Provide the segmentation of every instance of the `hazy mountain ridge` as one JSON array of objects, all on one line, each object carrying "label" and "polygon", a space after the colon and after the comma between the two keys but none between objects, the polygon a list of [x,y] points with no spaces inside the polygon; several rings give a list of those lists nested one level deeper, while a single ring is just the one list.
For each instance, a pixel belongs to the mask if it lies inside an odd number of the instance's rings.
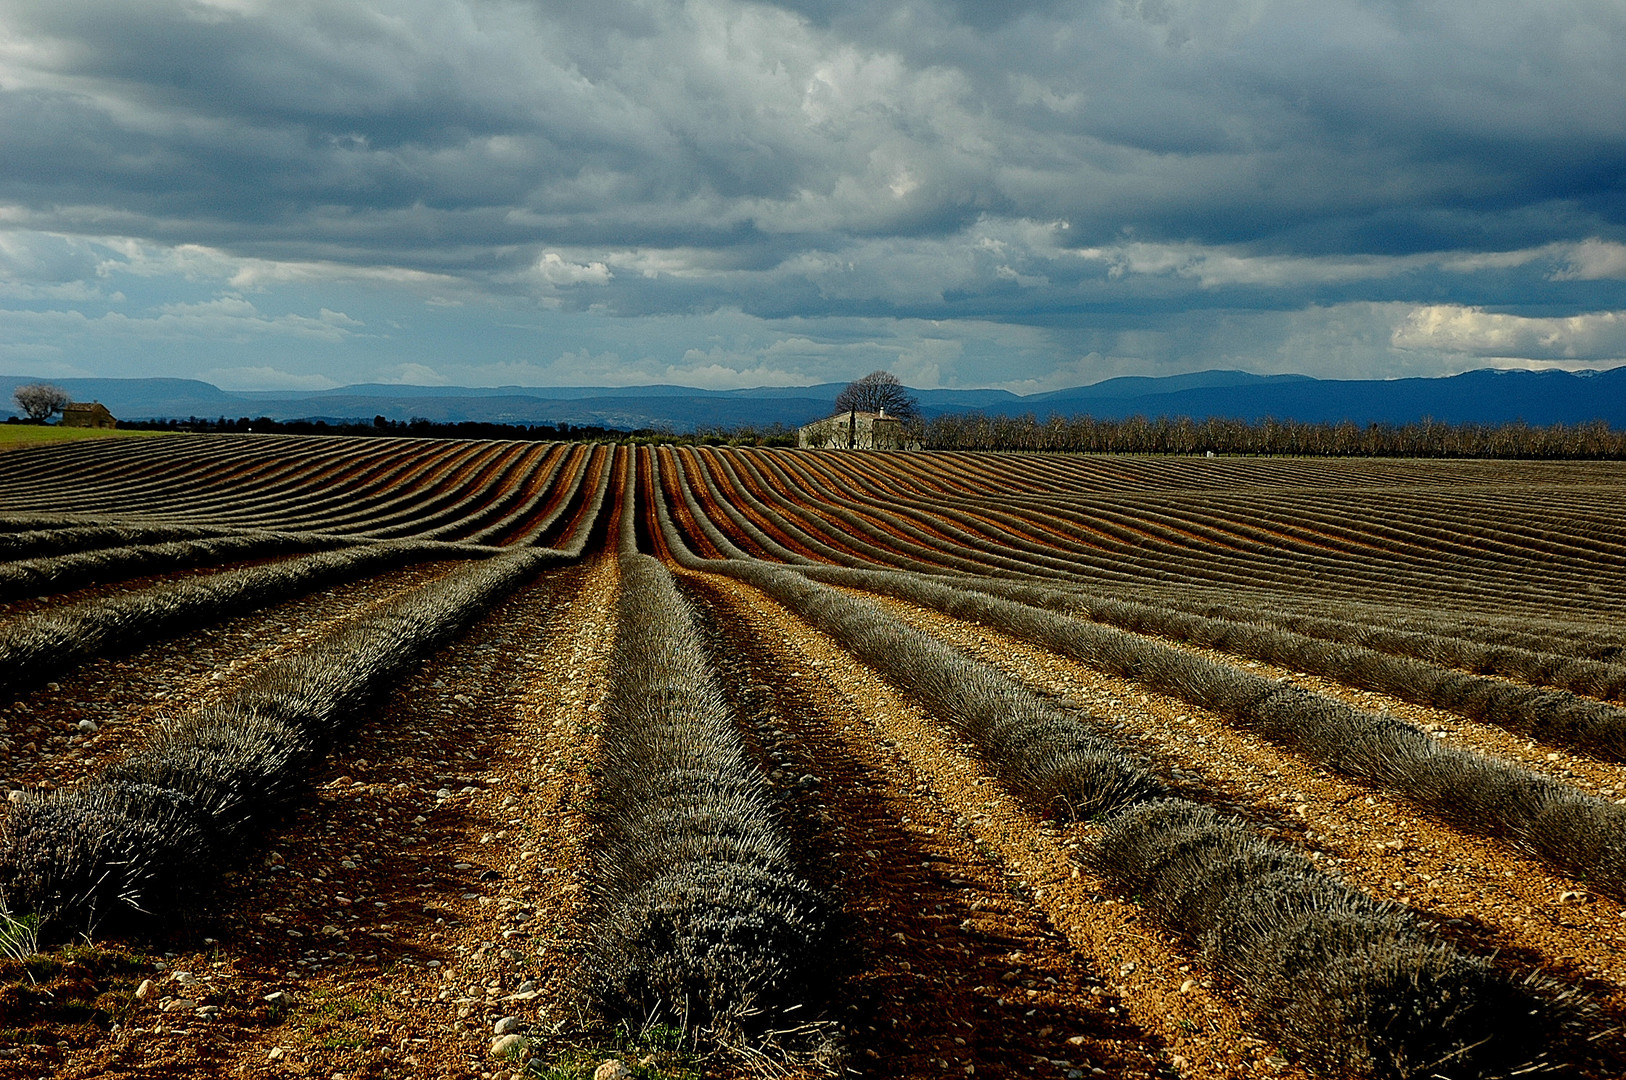
[{"label": "hazy mountain ridge", "polygon": [[[1429,417],[1445,422],[1498,424],[1521,420],[1537,425],[1599,421],[1626,428],[1626,369],[1587,372],[1477,370],[1451,377],[1389,380],[1325,380],[1296,375],[1259,376],[1237,371],[1209,371],[1166,377],[1130,377],[1026,396],[999,390],[915,390],[925,416],[971,411],[1005,415],[1091,414],[1103,418],[1170,415],[1337,421],[1406,423]],[[439,422],[471,421],[688,430],[704,426],[799,425],[828,414],[844,383],[713,391],[679,386],[498,388],[435,387],[365,384],[320,391],[226,391],[202,381],[182,379],[41,379],[29,376],[0,376],[7,407],[13,387],[33,381],[53,381],[79,400],[99,400],[121,419],[263,416],[279,419],[369,420],[378,414],[397,421],[419,416]]]}]

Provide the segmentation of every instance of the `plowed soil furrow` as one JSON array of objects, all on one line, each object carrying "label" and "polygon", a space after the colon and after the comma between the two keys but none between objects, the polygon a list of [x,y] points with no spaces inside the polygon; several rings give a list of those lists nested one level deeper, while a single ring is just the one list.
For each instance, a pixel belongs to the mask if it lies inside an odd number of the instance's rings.
[{"label": "plowed soil furrow", "polygon": [[[161,641],[133,653],[95,659],[56,680],[0,706],[0,747],[10,741],[0,779],[12,788],[51,788],[65,785],[130,752],[163,724],[222,697],[265,663],[298,650],[306,642],[370,608],[446,574],[462,562],[421,563],[345,585],[323,589],[288,602],[195,629],[186,635]],[[94,730],[80,728],[85,720],[96,726]]]},{"label": "plowed soil furrow", "polygon": [[[1601,1013],[1595,1027],[1600,1031],[1626,1023],[1626,907],[1494,841],[1467,835],[1422,815],[1402,800],[1311,766],[1209,712],[1057,656],[1025,641],[892,599],[869,596],[895,616],[1001,668],[1039,692],[1057,695],[1115,723],[1114,736],[1148,756],[1166,777],[1196,799],[1242,814],[1275,838],[1296,846],[1375,897],[1411,905],[1464,947],[1523,971],[1538,970],[1585,990]],[[1584,1075],[1613,1078],[1626,1070],[1626,1041],[1617,1030],[1594,1043],[1598,1059],[1585,1065]],[[1248,665],[1264,675],[1272,669]]]},{"label": "plowed soil furrow", "polygon": [[[228,875],[215,904],[139,960],[147,961],[157,992],[129,1012],[111,1036],[85,1032],[82,1045],[25,1051],[29,1071],[12,1074],[76,1077],[489,1076],[507,1071],[488,1052],[495,1020],[512,1015],[533,1034],[574,1033],[581,1013],[569,993],[581,947],[578,908],[583,901],[585,818],[594,713],[604,693],[604,660],[613,626],[613,559],[544,574],[435,656],[358,722],[354,734],[313,779],[314,790],[240,873]],[[176,983],[180,969],[202,980],[188,989]]]},{"label": "plowed soil furrow", "polygon": [[722,637],[718,652],[748,713],[762,717],[757,741],[792,807],[793,829],[839,893],[849,922],[844,950],[854,957],[834,1007],[845,1026],[855,1067],[873,1076],[953,1076],[973,1068],[978,1076],[1180,1076],[1299,1075],[1264,1042],[1247,1035],[1247,1020],[1232,1003],[1211,991],[1192,957],[1133,907],[1107,898],[1105,885],[1073,861],[1090,828],[1043,822],[1009,798],[961,745],[873,673],[759,592],[728,578],[684,573],[685,583],[711,612]]}]

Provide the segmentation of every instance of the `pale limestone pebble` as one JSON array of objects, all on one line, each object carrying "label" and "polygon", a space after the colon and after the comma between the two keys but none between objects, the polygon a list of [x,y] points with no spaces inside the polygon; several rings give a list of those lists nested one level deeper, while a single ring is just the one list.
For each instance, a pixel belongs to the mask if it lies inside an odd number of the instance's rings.
[{"label": "pale limestone pebble", "polygon": [[490,1046],[490,1054],[494,1057],[503,1057],[508,1055],[512,1052],[520,1052],[526,1048],[526,1040],[518,1034],[509,1033],[493,1039]]}]

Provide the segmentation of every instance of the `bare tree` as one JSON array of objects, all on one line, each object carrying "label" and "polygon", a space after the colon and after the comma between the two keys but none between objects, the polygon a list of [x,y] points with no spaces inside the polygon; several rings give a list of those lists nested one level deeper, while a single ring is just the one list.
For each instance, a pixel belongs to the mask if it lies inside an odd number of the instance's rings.
[{"label": "bare tree", "polygon": [[43,422],[55,413],[61,412],[71,401],[70,395],[59,387],[49,384],[40,383],[20,386],[14,389],[13,396],[18,406],[31,421]]},{"label": "bare tree", "polygon": [[836,398],[835,407],[838,412],[845,411],[883,412],[902,420],[913,420],[919,417],[918,399],[908,391],[897,377],[886,371],[877,370],[847,385]]}]

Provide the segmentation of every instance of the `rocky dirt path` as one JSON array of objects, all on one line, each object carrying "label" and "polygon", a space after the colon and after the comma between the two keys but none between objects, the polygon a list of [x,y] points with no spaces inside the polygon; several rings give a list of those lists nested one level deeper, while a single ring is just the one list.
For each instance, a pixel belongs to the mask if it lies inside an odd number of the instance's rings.
[{"label": "rocky dirt path", "polygon": [[[1149,757],[1166,777],[1193,797],[1235,811],[1378,898],[1409,904],[1467,950],[1496,957],[1518,971],[1538,970],[1585,992],[1599,1010],[1595,1060],[1581,1064],[1584,1076],[1626,1076],[1626,902],[1604,897],[1497,842],[1461,833],[1419,813],[1403,801],[1314,767],[1202,709],[1086,667],[979,624],[954,619],[902,601],[863,594],[903,620],[1001,668],[1036,691],[1057,696],[1113,723],[1116,736]],[[1445,730],[1441,713],[1258,664],[1244,663],[1248,669],[1266,677],[1287,677],[1318,692],[1337,688],[1339,696],[1364,708],[1383,708],[1432,730]],[[1451,730],[1461,731],[1468,723],[1451,715]],[[1577,762],[1575,768],[1600,768],[1595,762]]]},{"label": "rocky dirt path", "polygon": [[298,649],[301,645],[370,607],[442,576],[463,563],[444,561],[417,564],[344,585],[324,588],[301,597],[163,640],[131,653],[95,659],[52,682],[0,704],[0,790],[48,789],[73,782],[93,769],[129,753],[159,725],[222,697],[263,664]]},{"label": "rocky dirt path", "polygon": [[[0,1060],[0,1077],[50,1074],[66,1077],[504,1077],[521,1062],[491,1056],[497,1026],[548,1038],[569,1036],[583,1024],[570,988],[581,951],[585,824],[583,810],[613,618],[614,562],[601,561],[543,575],[430,660],[359,723],[355,735],[314,780],[314,792],[239,873],[229,874],[211,908],[164,941],[125,943],[114,962],[107,942],[89,960],[104,1009],[78,1024],[36,1000],[32,1012],[0,997],[0,1023],[29,1041],[64,1045],[22,1046]],[[133,996],[143,980],[151,982],[145,999]]]},{"label": "rocky dirt path", "polygon": [[744,714],[756,717],[755,742],[785,798],[787,818],[816,876],[839,897],[846,921],[841,949],[848,959],[833,992],[831,1011],[842,1022],[854,1069],[873,1076],[1174,1077],[1302,1076],[1261,1040],[1250,1038],[1239,1010],[1212,990],[1188,953],[1073,861],[1089,827],[1041,821],[1004,794],[963,746],[870,671],[759,592],[732,579],[684,572],[680,579],[710,614],[719,639],[717,655]]}]

